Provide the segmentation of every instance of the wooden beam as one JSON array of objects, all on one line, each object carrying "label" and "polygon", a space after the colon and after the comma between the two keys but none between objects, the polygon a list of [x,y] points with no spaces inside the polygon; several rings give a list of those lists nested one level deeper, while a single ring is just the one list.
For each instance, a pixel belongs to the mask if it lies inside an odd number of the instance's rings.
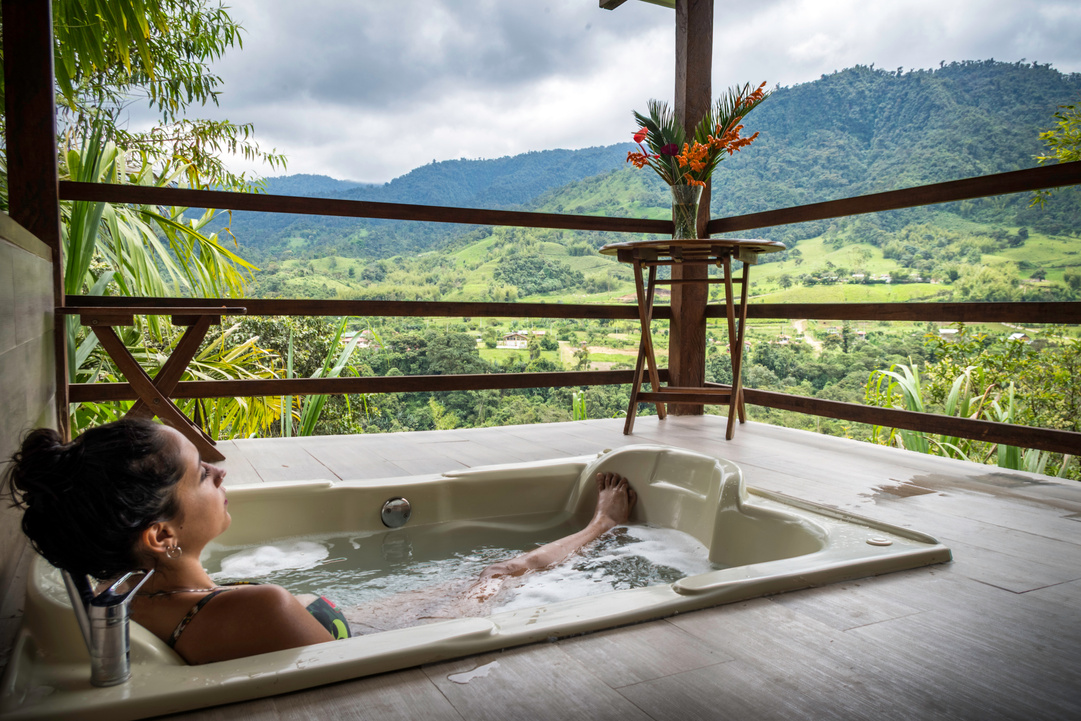
[{"label": "wooden beam", "polygon": [[1081,184],[1081,161],[1064,163],[884,192],[712,220],[707,224],[710,233],[724,233],[914,207],[1041,189]]},{"label": "wooden beam", "polygon": [[[675,5],[676,21],[675,112],[684,122],[685,131],[692,137],[694,128],[712,104],[712,87],[711,83],[714,0],[677,0]],[[687,282],[707,279],[708,268],[696,266],[673,266],[671,277],[677,282],[673,285],[671,299],[672,319],[669,342],[669,366],[676,386],[701,387],[705,381],[706,307],[708,300],[708,286],[702,283]],[[699,211],[699,236],[706,237],[710,194],[708,185],[703,193]],[[704,410],[698,405],[671,404],[668,409],[675,415],[700,415]]]},{"label": "wooden beam", "polygon": [[[828,303],[812,304],[754,303],[748,304],[748,318],[762,319],[767,318],[828,320],[905,321],[957,323],[1009,322],[1015,323],[1081,324],[1081,302],[909,302],[905,303]],[[724,317],[723,306],[709,306],[709,317]]]},{"label": "wooden beam", "polygon": [[660,220],[479,209],[319,198],[143,186],[72,182],[65,181],[60,184],[61,199],[120,203],[177,206],[193,208],[210,208],[248,211],[466,224],[617,232],[671,234],[674,225],[669,221]]},{"label": "wooden beam", "polygon": [[[357,394],[504,389],[544,388],[631,384],[635,374],[631,370],[612,371],[575,371],[532,373],[362,377],[237,380],[227,381],[187,381],[178,383],[171,394],[172,398],[260,397],[286,395],[334,394],[338,393]],[[135,400],[140,396],[130,383],[72,384],[72,398],[74,402]],[[660,381],[667,382],[669,373],[663,368],[658,370]]]},{"label": "wooden beam", "polygon": [[[2,0],[3,25],[6,143],[9,215],[20,225],[47,245],[52,251],[53,275],[53,307],[63,306],[64,286],[58,187],[57,138],[54,86],[52,14],[50,0]],[[55,318],[53,324],[55,399],[58,430],[65,439],[69,438],[66,318]]]},{"label": "wooden beam", "polygon": [[[69,312],[78,312],[83,308],[123,308],[137,314],[157,305],[159,315],[171,314],[174,309],[212,309],[242,302],[248,316],[345,316],[368,317],[482,317],[599,319],[639,319],[636,305],[611,305],[526,303],[403,301],[292,299],[246,299],[154,298],[136,298],[85,296],[68,296]],[[670,308],[659,305],[653,317],[666,320],[670,318]]]},{"label": "wooden beam", "polygon": [[[122,308],[133,314],[143,314],[155,311],[159,315],[171,315],[178,311],[221,309],[226,315],[235,310],[225,306],[242,301],[250,316],[456,317],[487,317],[638,320],[636,305],[457,302],[287,299],[155,298],[67,296],[64,312],[77,313],[88,308]],[[747,317],[753,319],[871,320],[964,323],[994,322],[1081,324],[1081,302],[911,302],[907,303],[750,303],[747,308]],[[654,320],[671,320],[671,307],[656,304],[653,313]],[[725,305],[708,305],[707,318],[726,318]]]},{"label": "wooden beam", "polygon": [[896,409],[890,409],[754,389],[744,389],[745,403],[831,418],[887,427],[919,431],[927,433],[967,438],[989,443],[999,443],[1019,447],[1039,449],[1059,453],[1078,454],[1081,450],[1081,433],[1017,425]]}]

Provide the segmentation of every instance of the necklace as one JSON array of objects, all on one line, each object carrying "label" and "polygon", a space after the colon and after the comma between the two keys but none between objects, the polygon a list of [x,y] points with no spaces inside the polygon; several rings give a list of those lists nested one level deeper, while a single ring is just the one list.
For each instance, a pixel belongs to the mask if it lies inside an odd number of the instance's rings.
[{"label": "necklace", "polygon": [[210,592],[221,589],[221,586],[214,586],[209,588],[189,589],[162,590],[151,592],[137,592],[136,596],[153,597],[165,596],[183,593],[193,593]]}]

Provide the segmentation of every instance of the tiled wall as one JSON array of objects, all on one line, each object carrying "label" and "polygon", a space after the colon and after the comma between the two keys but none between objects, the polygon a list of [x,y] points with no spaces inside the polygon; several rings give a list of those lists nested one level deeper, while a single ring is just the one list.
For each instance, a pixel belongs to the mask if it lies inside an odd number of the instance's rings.
[{"label": "tiled wall", "polygon": [[[53,308],[52,273],[48,247],[4,214],[0,212],[0,459],[5,460],[14,452],[23,433],[29,429],[41,426],[56,427],[53,340]],[[25,585],[25,564],[29,557],[19,523],[20,513],[9,506],[6,498],[0,498],[0,667],[4,666],[18,623]]]}]

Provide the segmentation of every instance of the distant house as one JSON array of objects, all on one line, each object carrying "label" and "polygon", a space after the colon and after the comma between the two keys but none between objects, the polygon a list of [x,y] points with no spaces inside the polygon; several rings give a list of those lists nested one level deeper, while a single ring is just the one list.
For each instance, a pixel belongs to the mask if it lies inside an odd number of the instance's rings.
[{"label": "distant house", "polygon": [[[383,348],[370,330],[366,330],[359,333],[360,337],[356,347],[361,348]],[[347,346],[359,334],[355,331],[350,331],[342,334],[340,341],[341,344]]]},{"label": "distant house", "polygon": [[959,330],[955,328],[940,328],[938,331],[940,335],[943,339],[950,340],[956,340],[959,336]]},{"label": "distant house", "polygon": [[547,334],[545,330],[530,330],[520,329],[507,334],[497,343],[497,348],[516,349],[526,349],[531,336],[543,337]]},{"label": "distant house", "polygon": [[505,334],[497,344],[497,348],[514,349],[525,349],[528,345],[528,335],[524,332],[516,331],[508,334]]},{"label": "distant house", "polygon": [[1007,340],[1027,343],[1031,343],[1031,338],[1025,334],[1020,332],[1015,332],[1008,336]]}]

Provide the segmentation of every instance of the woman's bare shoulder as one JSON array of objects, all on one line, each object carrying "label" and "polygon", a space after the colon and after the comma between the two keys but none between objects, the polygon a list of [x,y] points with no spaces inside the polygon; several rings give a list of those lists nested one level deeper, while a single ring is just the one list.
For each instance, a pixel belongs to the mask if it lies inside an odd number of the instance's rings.
[{"label": "woman's bare shoulder", "polygon": [[203,663],[242,657],[332,640],[330,635],[285,588],[273,585],[252,585],[234,588],[222,593],[206,606],[193,618],[174,648],[190,663]]}]

